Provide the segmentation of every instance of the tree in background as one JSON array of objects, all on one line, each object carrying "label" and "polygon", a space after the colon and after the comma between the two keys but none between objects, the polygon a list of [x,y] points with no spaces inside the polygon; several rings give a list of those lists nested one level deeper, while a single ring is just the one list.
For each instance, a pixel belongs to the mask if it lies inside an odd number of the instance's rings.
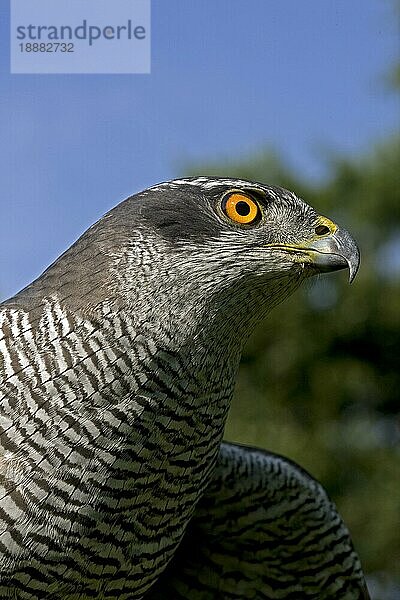
[{"label": "tree in background", "polygon": [[400,488],[399,465],[400,315],[400,139],[394,137],[358,160],[338,157],[331,158],[327,181],[313,185],[302,179],[269,151],[235,164],[204,166],[191,174],[233,176],[280,185],[294,190],[321,213],[329,216],[349,229],[359,243],[361,250],[361,269],[353,285],[349,288],[345,272],[327,275],[303,288],[282,306],[275,309],[248,343],[240,370],[236,393],[225,434],[226,439],[261,446],[283,454],[297,461],[319,479],[337,504],[352,533],[356,547],[362,557],[376,600],[400,598]]}]

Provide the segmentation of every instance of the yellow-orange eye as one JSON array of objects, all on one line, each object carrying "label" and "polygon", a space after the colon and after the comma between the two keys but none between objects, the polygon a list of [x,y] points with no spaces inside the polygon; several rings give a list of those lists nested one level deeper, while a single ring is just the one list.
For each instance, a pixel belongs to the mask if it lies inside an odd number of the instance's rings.
[{"label": "yellow-orange eye", "polygon": [[237,192],[233,192],[224,199],[223,208],[224,212],[230,219],[236,223],[245,224],[251,224],[258,220],[260,216],[260,209],[258,205],[250,196]]}]

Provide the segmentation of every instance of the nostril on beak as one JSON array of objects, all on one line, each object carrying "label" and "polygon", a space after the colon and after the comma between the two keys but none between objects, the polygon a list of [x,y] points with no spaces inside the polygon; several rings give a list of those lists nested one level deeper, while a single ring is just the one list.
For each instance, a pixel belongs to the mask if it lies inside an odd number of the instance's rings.
[{"label": "nostril on beak", "polygon": [[319,225],[315,228],[315,232],[318,236],[322,236],[330,233],[330,228],[325,225]]}]

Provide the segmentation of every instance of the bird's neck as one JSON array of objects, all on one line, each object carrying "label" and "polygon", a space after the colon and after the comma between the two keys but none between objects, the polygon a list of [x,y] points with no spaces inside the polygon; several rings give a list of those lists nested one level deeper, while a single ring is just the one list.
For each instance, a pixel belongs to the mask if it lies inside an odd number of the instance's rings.
[{"label": "bird's neck", "polygon": [[[110,378],[115,377],[121,378],[121,364],[126,371],[127,384],[131,393],[150,398],[152,405],[159,405],[172,411],[179,411],[181,402],[189,403],[192,411],[212,410],[213,401],[228,390],[231,395],[243,345],[244,335],[237,328],[225,327],[218,327],[212,317],[206,315],[207,309],[195,308],[188,314],[172,307],[167,315],[162,319],[148,313],[145,319],[138,319],[137,315],[123,308],[116,311],[116,306],[105,304],[102,308],[101,327],[95,335],[100,334],[103,338],[104,356],[101,362],[107,366],[107,374]],[[117,360],[111,361],[105,357],[107,348],[113,349]],[[120,332],[116,337],[115,331]]]},{"label": "bird's neck", "polygon": [[[97,309],[96,316],[72,317],[64,307],[49,303],[43,322],[43,331],[53,330],[60,334],[47,342],[42,350],[51,352],[56,358],[51,376],[56,385],[58,409],[63,414],[62,400],[67,399],[65,410],[72,411],[83,423],[89,420],[96,424],[101,438],[113,439],[115,448],[135,447],[144,453],[149,446],[165,460],[174,453],[178,456],[190,449],[195,460],[197,447],[206,440],[207,460],[216,452],[223,430],[232,395],[241,349],[240,336],[228,335],[218,329],[212,321],[204,318],[197,327],[182,317],[173,323],[174,313],[162,321],[147,315],[147,320],[139,320],[135,314],[123,307],[105,303]],[[151,438],[154,442],[153,447],[146,444]]]}]

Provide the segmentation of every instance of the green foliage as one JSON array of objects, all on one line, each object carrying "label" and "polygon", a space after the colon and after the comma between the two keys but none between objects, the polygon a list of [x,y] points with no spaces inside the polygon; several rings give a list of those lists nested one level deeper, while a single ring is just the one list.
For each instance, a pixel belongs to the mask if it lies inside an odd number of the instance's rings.
[{"label": "green foliage", "polygon": [[248,343],[241,366],[236,393],[225,434],[227,439],[261,446],[283,454],[297,461],[321,481],[337,504],[351,532],[367,573],[383,574],[394,582],[399,577],[400,553],[399,401],[400,379],[399,357],[400,337],[400,141],[395,137],[358,161],[334,157],[330,161],[330,178],[320,185],[310,185],[286,168],[283,162],[267,152],[241,163],[197,169],[197,173],[235,176],[282,185],[294,190],[323,214],[333,218],[350,230],[360,244],[362,260],[360,272],[352,286],[348,285],[346,272],[323,276],[310,284],[272,312]]}]

